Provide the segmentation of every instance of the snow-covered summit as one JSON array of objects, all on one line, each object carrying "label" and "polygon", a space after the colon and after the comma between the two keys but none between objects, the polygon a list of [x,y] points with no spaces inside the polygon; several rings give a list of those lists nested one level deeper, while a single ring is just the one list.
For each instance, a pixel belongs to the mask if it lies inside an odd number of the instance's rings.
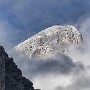
[{"label": "snow-covered summit", "polygon": [[47,57],[53,54],[62,53],[64,54],[68,52],[68,46],[73,45],[73,44],[76,45],[80,43],[82,43],[83,37],[82,39],[82,35],[77,30],[74,26],[68,25],[64,26],[58,25],[56,25],[51,27],[44,29],[46,30],[43,30],[37,34],[29,38],[23,42],[14,47],[14,51],[15,50],[20,53],[20,54],[25,55],[31,58],[33,58],[34,56],[34,58],[38,57],[40,58]]}]

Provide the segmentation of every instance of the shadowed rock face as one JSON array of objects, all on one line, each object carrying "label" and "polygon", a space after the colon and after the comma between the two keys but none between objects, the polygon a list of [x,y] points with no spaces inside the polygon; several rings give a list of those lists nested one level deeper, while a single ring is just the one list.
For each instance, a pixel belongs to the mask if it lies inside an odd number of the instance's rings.
[{"label": "shadowed rock face", "polygon": [[0,90],[35,90],[33,86],[33,83],[24,77],[23,78],[22,73],[20,69],[18,69],[17,65],[13,62],[13,58],[9,58],[7,54],[2,46],[0,46]]},{"label": "shadowed rock face", "polygon": [[61,53],[64,54],[68,52],[69,51],[68,48],[70,45],[76,45],[82,43],[82,35],[77,30],[74,26],[68,25],[64,26],[56,25],[51,27],[44,29],[46,30],[43,30],[37,34],[29,38],[15,47],[14,50],[18,52],[23,55],[25,55],[31,58],[35,58],[39,57],[39,58],[43,57],[47,57],[53,54]]}]

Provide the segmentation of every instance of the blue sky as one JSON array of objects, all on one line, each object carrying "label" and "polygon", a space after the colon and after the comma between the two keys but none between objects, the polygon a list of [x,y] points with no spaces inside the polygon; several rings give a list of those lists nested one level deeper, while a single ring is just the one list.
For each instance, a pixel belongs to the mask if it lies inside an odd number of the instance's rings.
[{"label": "blue sky", "polygon": [[[0,0],[0,34],[1,32],[0,38],[0,42],[2,45],[7,44],[10,48],[12,45],[12,47],[16,45],[22,41],[23,41],[29,37],[35,34],[43,29],[44,29],[50,26],[58,24],[71,24],[77,27],[79,27],[81,22],[85,19],[89,17],[90,15],[90,0]],[[2,34],[3,32],[3,36]]]}]

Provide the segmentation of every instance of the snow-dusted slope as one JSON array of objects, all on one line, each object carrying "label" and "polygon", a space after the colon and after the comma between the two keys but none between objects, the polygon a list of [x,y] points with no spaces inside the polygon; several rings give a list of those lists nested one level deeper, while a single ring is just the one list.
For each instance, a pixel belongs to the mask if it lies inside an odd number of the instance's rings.
[{"label": "snow-dusted slope", "polygon": [[69,46],[73,44],[78,44],[82,42],[82,36],[76,28],[70,25],[63,26],[57,25],[51,27],[44,29],[46,30],[43,30],[37,34],[29,38],[23,42],[14,47],[14,51],[15,50],[20,53],[20,54],[25,55],[31,58],[34,57],[34,58],[39,57],[41,58],[50,56],[50,55],[58,53],[67,53],[68,49],[68,45]]}]

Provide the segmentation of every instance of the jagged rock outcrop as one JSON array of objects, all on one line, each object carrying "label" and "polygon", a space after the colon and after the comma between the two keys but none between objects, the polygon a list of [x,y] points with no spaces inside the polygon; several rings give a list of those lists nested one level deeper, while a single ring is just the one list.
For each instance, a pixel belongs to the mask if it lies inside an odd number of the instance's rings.
[{"label": "jagged rock outcrop", "polygon": [[0,46],[0,90],[35,90],[33,86],[33,83],[24,77],[22,76],[22,72],[21,71],[13,61],[13,58],[9,58],[7,54],[2,46]]},{"label": "jagged rock outcrop", "polygon": [[43,30],[37,34],[29,38],[15,47],[14,50],[15,50],[20,53],[20,54],[25,55],[31,58],[34,57],[34,58],[37,57],[35,58],[40,57],[47,57],[53,54],[58,53],[62,53],[64,54],[68,52],[68,46],[72,45],[73,44],[77,44],[82,43],[82,41],[83,39],[81,34],[77,30],[74,26],[68,25],[64,26],[57,25],[50,27],[44,30]]}]

